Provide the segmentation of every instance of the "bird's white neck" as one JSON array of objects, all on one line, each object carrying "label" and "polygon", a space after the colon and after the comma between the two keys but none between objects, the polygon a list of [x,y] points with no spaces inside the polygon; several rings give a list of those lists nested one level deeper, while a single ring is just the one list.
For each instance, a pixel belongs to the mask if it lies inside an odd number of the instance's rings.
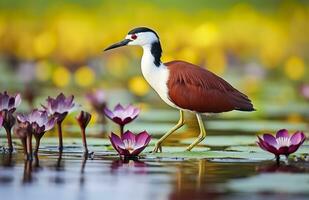
[{"label": "bird's white neck", "polygon": [[155,62],[155,58],[154,56],[151,52],[151,48],[152,48],[150,44],[149,44],[142,46],[143,50],[143,54],[141,62],[142,67],[144,66],[151,67],[155,67],[153,68],[160,67],[161,63],[161,61],[159,66],[156,66],[154,62]]},{"label": "bird's white neck", "polygon": [[169,100],[168,93],[167,83],[169,78],[169,71],[167,67],[160,61],[161,54],[162,52],[161,47],[157,47],[160,49],[152,49],[155,48],[151,45],[144,45],[143,48],[143,54],[141,62],[141,68],[143,76],[150,85],[158,94],[164,102],[173,107],[175,107],[175,105]]}]

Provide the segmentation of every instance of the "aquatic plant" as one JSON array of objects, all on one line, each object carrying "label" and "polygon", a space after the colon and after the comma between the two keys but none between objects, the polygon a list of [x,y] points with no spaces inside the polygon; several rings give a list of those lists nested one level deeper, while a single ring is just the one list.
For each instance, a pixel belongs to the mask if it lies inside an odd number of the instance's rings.
[{"label": "aquatic plant", "polygon": [[[14,129],[14,134],[21,140],[23,147],[24,155],[26,160],[31,159],[32,151],[32,145],[30,141],[30,136],[31,134],[29,130],[29,126],[28,122],[19,122],[21,123],[17,123],[17,127],[16,125]],[[28,142],[27,143],[27,138],[29,138]],[[28,154],[28,150],[29,148],[29,152]]]},{"label": "aquatic plant", "polygon": [[117,104],[112,111],[110,109],[106,108],[104,110],[105,115],[114,122],[118,124],[120,126],[120,130],[121,134],[122,135],[124,131],[124,126],[129,123],[135,119],[136,119],[140,112],[140,109],[131,105],[124,107],[120,104]]},{"label": "aquatic plant", "polygon": [[21,102],[21,98],[19,93],[14,96],[9,95],[5,90],[3,93],[0,93],[0,115],[2,116],[3,120],[2,125],[5,129],[7,134],[8,148],[8,149],[11,153],[13,151],[13,147],[11,134],[11,130],[15,123],[15,116],[14,118],[13,114],[15,111],[17,106],[19,106]]},{"label": "aquatic plant", "polygon": [[95,91],[87,93],[86,96],[86,98],[90,103],[93,109],[100,115],[105,116],[103,115],[102,114],[102,110],[104,110],[106,106],[106,98],[105,94],[103,90],[95,90]]},{"label": "aquatic plant", "polygon": [[82,138],[84,150],[85,153],[88,153],[88,149],[87,144],[86,135],[85,131],[87,126],[89,123],[91,119],[91,114],[87,112],[83,111],[81,111],[76,117],[76,119],[81,129],[82,134]]},{"label": "aquatic plant", "polygon": [[39,149],[40,141],[46,131],[51,130],[54,126],[56,119],[53,117],[49,118],[47,112],[45,111],[41,111],[37,109],[34,109],[33,111],[28,114],[18,114],[17,117],[18,123],[22,123],[26,125],[26,127],[24,127],[28,130],[27,139],[27,150],[29,156],[29,153],[31,158],[32,150],[32,143],[31,145],[32,135],[33,135],[36,141],[36,145],[35,148],[34,153],[37,154]]},{"label": "aquatic plant", "polygon": [[309,84],[302,84],[299,89],[299,91],[301,95],[304,99],[309,100]]},{"label": "aquatic plant", "polygon": [[135,157],[141,153],[147,146],[151,140],[151,136],[145,131],[142,132],[136,135],[129,131],[127,131],[122,135],[120,137],[113,133],[109,136],[111,143],[114,148],[118,153],[120,156],[129,157]]},{"label": "aquatic plant", "polygon": [[72,111],[76,105],[73,101],[74,100],[74,96],[72,95],[68,97],[64,97],[66,96],[62,93],[61,93],[55,98],[48,97],[46,101],[47,101],[47,105],[41,105],[51,118],[52,117],[56,118],[57,128],[58,128],[59,146],[59,150],[61,151],[63,150],[63,146],[62,127],[62,123],[68,113]]},{"label": "aquatic plant", "polygon": [[276,137],[270,134],[263,134],[262,138],[258,136],[258,140],[260,140],[256,143],[264,150],[274,154],[276,158],[277,163],[279,163],[280,157],[280,155],[284,155],[287,157],[291,154],[297,151],[300,146],[302,145],[306,138],[303,132],[298,131],[291,135],[289,135],[288,131],[285,129],[281,129],[276,133]]}]

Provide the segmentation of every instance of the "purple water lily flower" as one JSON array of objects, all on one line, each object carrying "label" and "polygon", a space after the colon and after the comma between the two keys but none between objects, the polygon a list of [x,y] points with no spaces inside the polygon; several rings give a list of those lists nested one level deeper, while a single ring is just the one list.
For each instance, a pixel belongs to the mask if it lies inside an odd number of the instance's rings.
[{"label": "purple water lily flower", "polygon": [[11,130],[15,123],[15,116],[14,118],[13,114],[15,111],[17,106],[21,103],[21,99],[20,94],[17,94],[14,96],[9,95],[5,90],[3,93],[0,93],[0,114],[3,118],[3,122],[2,124],[5,129],[7,134],[8,146],[9,146],[8,150],[11,152],[13,151],[13,147],[11,135]]},{"label": "purple water lily flower", "polygon": [[74,102],[73,103],[74,97],[73,95],[72,95],[68,97],[64,97],[66,96],[62,93],[61,93],[55,98],[48,97],[47,101],[47,105],[42,105],[42,106],[49,116],[55,117],[57,121],[58,132],[59,142],[59,150],[63,151],[62,150],[63,148],[62,129],[62,123],[65,118],[69,112],[71,112],[76,106]]},{"label": "purple water lily flower", "polygon": [[46,101],[47,101],[47,105],[46,106],[42,105],[44,109],[48,114],[50,116],[52,116],[56,117],[58,122],[60,121],[62,122],[68,113],[72,111],[76,105],[75,104],[73,101],[74,100],[74,96],[72,95],[68,97],[64,97],[66,96],[62,93],[60,93],[56,98],[48,97]]},{"label": "purple water lily flower", "polygon": [[121,134],[123,134],[123,128],[125,124],[129,123],[135,119],[138,115],[140,111],[141,110],[131,105],[129,105],[126,107],[121,106],[123,105],[117,104],[114,109],[113,111],[112,111],[107,108],[104,109],[104,112],[107,117],[116,123],[120,125],[121,130]]},{"label": "purple water lily flower", "polygon": [[89,93],[87,93],[86,97],[88,101],[89,101],[91,105],[94,109],[95,110],[99,113],[101,113],[101,112],[106,106],[106,98],[105,94],[103,90],[96,90],[96,91]]},{"label": "purple water lily flower", "polygon": [[[31,142],[32,133],[36,140],[36,147],[34,153],[37,154],[39,149],[40,141],[46,131],[51,130],[54,126],[56,119],[52,117],[50,119],[46,111],[41,111],[37,109],[34,109],[31,113],[27,114],[18,114],[17,117],[18,122],[21,123],[28,124],[28,128],[30,140]],[[28,150],[31,151],[31,149]]]},{"label": "purple water lily flower", "polygon": [[306,138],[306,137],[303,132],[298,131],[291,135],[289,135],[288,131],[285,129],[281,129],[276,133],[276,137],[270,134],[264,134],[262,138],[258,136],[259,141],[256,143],[264,150],[273,153],[276,157],[278,163],[279,163],[280,155],[284,155],[287,157],[291,154],[298,150],[298,148],[302,145]]},{"label": "purple water lily flower", "polygon": [[307,100],[309,100],[309,84],[303,84],[300,86],[300,90],[299,90],[301,95]]},{"label": "purple water lily flower", "polygon": [[129,131],[127,131],[120,137],[113,133],[111,133],[111,136],[109,136],[111,143],[114,148],[119,154],[120,155],[126,157],[134,157],[141,153],[146,147],[149,143],[151,139],[151,136],[145,131],[142,132],[136,135]]},{"label": "purple water lily flower", "polygon": [[9,95],[5,90],[3,93],[0,93],[0,111],[6,110],[7,111],[13,112],[15,111],[17,106],[21,103],[21,99],[20,94],[17,94],[14,96]]}]

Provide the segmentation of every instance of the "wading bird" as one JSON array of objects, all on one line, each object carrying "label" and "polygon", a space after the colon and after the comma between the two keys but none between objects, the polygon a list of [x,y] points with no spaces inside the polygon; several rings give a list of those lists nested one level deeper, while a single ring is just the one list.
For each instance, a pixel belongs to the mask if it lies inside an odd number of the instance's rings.
[{"label": "wading bird", "polygon": [[143,55],[141,61],[141,67],[142,73],[145,79],[158,94],[164,102],[170,106],[180,110],[180,118],[177,124],[169,131],[160,138],[156,144],[153,152],[162,151],[162,143],[171,134],[184,125],[184,111],[190,111],[196,114],[197,119],[200,129],[200,133],[198,137],[187,149],[189,151],[203,140],[207,136],[201,115],[208,113],[220,113],[234,110],[245,111],[254,111],[253,105],[247,96],[236,89],[223,79],[206,69],[184,61],[177,60],[165,63],[161,61],[162,50],[158,34],[154,31],[145,27],[138,27],[128,32],[125,39],[108,47],[104,51],[127,45],[135,45],[143,47]]}]

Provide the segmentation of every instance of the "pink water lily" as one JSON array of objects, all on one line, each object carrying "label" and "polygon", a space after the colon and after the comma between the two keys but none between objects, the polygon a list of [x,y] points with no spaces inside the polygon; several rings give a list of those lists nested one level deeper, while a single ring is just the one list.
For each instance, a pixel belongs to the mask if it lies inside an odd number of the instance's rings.
[{"label": "pink water lily", "polygon": [[112,111],[107,108],[104,109],[104,112],[107,117],[116,123],[123,126],[128,123],[129,123],[135,119],[138,115],[140,111],[141,110],[131,105],[124,107],[120,104],[117,104],[114,109],[113,111]]},{"label": "pink water lily", "polygon": [[11,132],[12,128],[14,125],[16,120],[13,114],[15,111],[17,106],[20,105],[21,101],[21,99],[20,94],[13,95],[9,95],[5,90],[3,93],[0,93],[0,115],[1,115],[3,119],[2,126],[5,128],[7,135],[8,144],[9,148],[8,149],[11,153],[13,150],[13,145],[11,136]]},{"label": "pink water lily", "polygon": [[13,96],[9,95],[5,90],[3,93],[0,93],[0,111],[6,110],[7,111],[15,111],[17,106],[20,105],[21,101],[21,97],[20,94],[17,94]]},{"label": "pink water lily", "polygon": [[95,110],[98,112],[102,112],[102,111],[106,106],[106,96],[103,90],[96,90],[96,91],[88,93],[87,93],[86,97],[88,101],[89,101],[91,105],[94,109]]},{"label": "pink water lily", "polygon": [[72,101],[74,100],[74,96],[72,95],[68,97],[67,97],[62,93],[61,93],[55,98],[48,97],[47,101],[47,105],[42,105],[42,106],[49,116],[54,117],[56,118],[57,122],[58,131],[59,145],[59,150],[62,151],[63,149],[62,129],[62,123],[65,118],[69,112],[71,112],[76,106],[76,104]]},{"label": "pink water lily", "polygon": [[45,111],[41,111],[37,109],[34,109],[33,111],[28,114],[17,114],[17,121],[25,123],[26,121],[30,125],[29,129],[35,136],[42,137],[45,132],[53,128],[55,123],[55,118],[49,118],[47,112]]},{"label": "pink water lily", "polygon": [[73,103],[74,97],[73,95],[67,97],[62,93],[60,93],[56,98],[48,97],[46,101],[47,101],[47,105],[42,105],[44,109],[49,115],[53,115],[58,118],[58,121],[62,121],[67,114],[71,111],[72,111],[75,106],[76,106],[74,102]]},{"label": "pink water lily", "polygon": [[[28,136],[31,143],[31,139],[32,135],[34,136],[36,140],[36,144],[35,153],[37,153],[39,148],[40,142],[41,139],[46,131],[51,130],[54,126],[56,119],[52,117],[50,119],[46,111],[41,111],[37,109],[34,109],[31,113],[27,114],[18,114],[17,117],[18,122],[22,124],[27,125],[25,127],[29,133]],[[31,152],[32,146],[28,151],[29,155]]]},{"label": "pink water lily", "polygon": [[145,131],[142,132],[136,135],[129,131],[127,131],[120,137],[113,133],[111,133],[110,139],[111,143],[114,148],[119,154],[120,155],[126,157],[133,157],[139,155],[146,147],[149,143],[151,139],[151,136]]},{"label": "pink water lily", "polygon": [[281,129],[276,133],[276,137],[270,134],[264,134],[261,139],[258,135],[258,140],[260,140],[256,143],[264,150],[272,153],[276,156],[277,160],[278,162],[281,154],[287,156],[297,151],[300,146],[302,145],[306,138],[306,137],[303,132],[298,131],[291,135],[289,135],[288,131],[285,129]]}]

